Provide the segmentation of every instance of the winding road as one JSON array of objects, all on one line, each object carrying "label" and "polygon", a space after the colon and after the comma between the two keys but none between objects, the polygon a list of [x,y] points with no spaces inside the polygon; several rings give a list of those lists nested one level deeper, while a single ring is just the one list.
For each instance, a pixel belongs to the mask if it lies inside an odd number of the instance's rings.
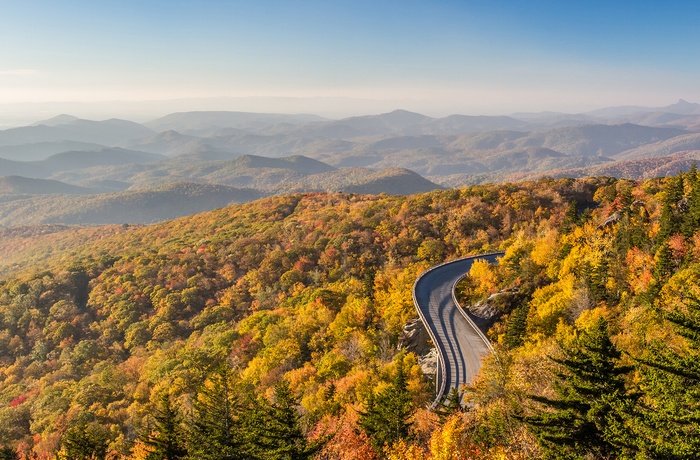
[{"label": "winding road", "polygon": [[431,268],[420,275],[414,284],[413,291],[414,304],[438,351],[438,363],[436,387],[436,397],[433,407],[439,404],[451,388],[459,388],[463,385],[471,382],[481,368],[481,359],[492,350],[491,344],[466,312],[458,306],[454,293],[455,286],[469,271],[474,261],[480,259],[493,263],[504,253],[492,253],[454,260]]}]

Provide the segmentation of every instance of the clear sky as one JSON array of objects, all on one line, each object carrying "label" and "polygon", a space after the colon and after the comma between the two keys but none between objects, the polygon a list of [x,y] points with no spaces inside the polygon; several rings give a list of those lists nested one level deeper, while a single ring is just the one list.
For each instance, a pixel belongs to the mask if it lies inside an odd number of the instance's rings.
[{"label": "clear sky", "polygon": [[[680,98],[700,103],[700,1],[569,0],[397,1],[236,0],[0,0],[0,108],[42,108],[50,101],[54,110],[75,108],[68,101],[92,108],[109,101],[114,107],[138,109],[140,102],[182,99],[177,108],[208,109],[287,111],[369,113],[401,107],[435,116],[452,113],[489,114],[547,110],[577,112],[612,105],[668,105]],[[142,106],[153,112],[169,110],[173,104],[151,102]]]}]

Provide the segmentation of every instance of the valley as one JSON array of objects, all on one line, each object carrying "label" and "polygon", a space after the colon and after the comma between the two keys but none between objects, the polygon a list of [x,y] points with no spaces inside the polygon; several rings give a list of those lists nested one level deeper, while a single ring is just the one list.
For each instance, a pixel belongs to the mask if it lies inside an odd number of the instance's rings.
[{"label": "valley", "polygon": [[[117,119],[94,121],[63,115],[22,127],[0,130],[0,174],[6,177],[0,190],[0,225],[36,223],[69,223],[73,224],[148,223],[278,194],[313,191],[404,195],[473,184],[534,180],[541,177],[581,177],[597,175],[636,179],[666,175],[689,169],[700,156],[700,105],[681,101],[670,106],[654,108],[612,108],[579,115],[547,113],[506,116],[449,116],[437,119],[402,110],[382,114],[331,120],[313,115],[262,114],[239,112],[180,112],[141,124]],[[174,209],[163,188],[199,190],[180,211],[152,211]],[[226,196],[221,187],[231,188]]]}]

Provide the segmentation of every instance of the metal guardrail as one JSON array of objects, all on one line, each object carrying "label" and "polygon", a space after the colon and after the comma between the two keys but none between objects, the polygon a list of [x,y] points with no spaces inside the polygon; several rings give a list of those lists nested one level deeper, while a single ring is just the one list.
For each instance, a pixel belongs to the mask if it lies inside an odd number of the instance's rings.
[{"label": "metal guardrail", "polygon": [[[444,364],[445,358],[438,344],[437,338],[429,326],[427,321],[419,305],[416,295],[416,287],[419,281],[427,274],[443,266],[470,259],[477,260],[492,256],[501,256],[506,253],[500,251],[496,252],[464,257],[445,262],[431,267],[420,274],[417,278],[413,285],[412,293],[414,304],[419,316],[425,327],[438,352],[438,360],[436,374],[439,372],[436,388],[436,398],[430,408],[436,407],[442,400],[444,396],[447,382],[447,372]],[[493,347],[488,339],[462,308],[456,298],[455,288],[458,283],[468,275],[465,273],[452,285],[452,293],[453,301],[461,313],[467,321],[474,329],[490,350],[493,351]]]}]

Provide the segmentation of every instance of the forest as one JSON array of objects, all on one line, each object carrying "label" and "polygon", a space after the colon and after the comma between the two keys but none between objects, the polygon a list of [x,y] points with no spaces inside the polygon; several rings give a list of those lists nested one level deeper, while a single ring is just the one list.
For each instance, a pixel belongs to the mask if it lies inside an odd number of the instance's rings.
[{"label": "forest", "polygon": [[[0,288],[0,459],[364,459],[421,460],[565,458],[580,459],[692,459],[700,450],[700,175],[695,168],[674,176],[636,181],[603,177],[575,179],[542,178],[531,182],[472,186],[405,196],[311,193],[276,196],[148,226],[26,228],[4,233]],[[437,410],[429,409],[434,393],[433,376],[422,373],[421,357],[399,346],[404,325],[417,317],[410,290],[417,276],[428,267],[455,257],[504,250],[500,264],[476,263],[458,289],[465,307],[488,299],[496,314],[487,334],[495,347],[476,380],[459,394],[453,392]]]}]

